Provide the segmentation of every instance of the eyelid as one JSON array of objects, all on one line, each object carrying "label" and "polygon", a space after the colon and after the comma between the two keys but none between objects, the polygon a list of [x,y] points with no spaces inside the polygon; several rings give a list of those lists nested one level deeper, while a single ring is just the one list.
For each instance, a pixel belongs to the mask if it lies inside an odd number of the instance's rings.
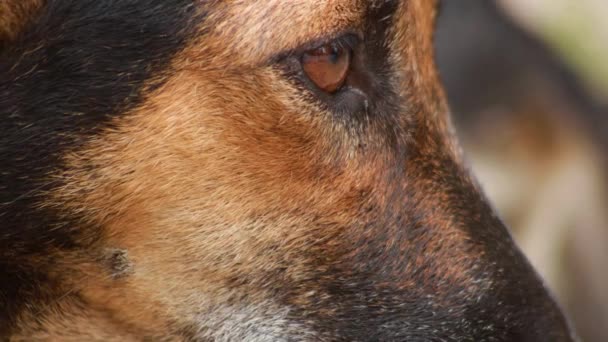
[{"label": "eyelid", "polygon": [[[330,41],[327,43],[333,44],[337,47],[346,49],[353,50],[359,42],[359,38],[358,37],[353,35],[348,34],[339,37],[336,39]],[[321,45],[317,47],[320,47],[324,45]]]},{"label": "eyelid", "polygon": [[277,54],[271,59],[271,63],[275,63],[290,57],[298,57],[305,53],[305,52],[313,50],[328,44],[338,44],[338,46],[350,49],[354,49],[359,42],[362,41],[362,35],[354,32],[351,30],[343,31],[333,35],[308,42],[296,48],[281,52]]}]

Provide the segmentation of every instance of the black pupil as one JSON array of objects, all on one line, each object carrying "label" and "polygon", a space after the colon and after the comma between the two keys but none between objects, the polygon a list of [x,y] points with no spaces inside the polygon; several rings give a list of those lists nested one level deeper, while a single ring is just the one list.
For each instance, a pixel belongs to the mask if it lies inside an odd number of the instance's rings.
[{"label": "black pupil", "polygon": [[334,64],[338,63],[338,61],[341,56],[342,52],[343,52],[341,48],[334,45],[334,46],[331,47],[330,62]]}]

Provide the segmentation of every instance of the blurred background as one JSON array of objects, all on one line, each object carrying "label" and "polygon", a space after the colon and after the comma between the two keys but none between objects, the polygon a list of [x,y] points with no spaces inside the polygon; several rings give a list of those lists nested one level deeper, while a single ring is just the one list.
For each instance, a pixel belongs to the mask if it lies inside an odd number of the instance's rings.
[{"label": "blurred background", "polygon": [[436,38],[438,63],[452,109],[454,122],[471,166],[491,200],[511,229],[514,236],[567,312],[583,341],[608,341],[608,0],[444,0]]}]

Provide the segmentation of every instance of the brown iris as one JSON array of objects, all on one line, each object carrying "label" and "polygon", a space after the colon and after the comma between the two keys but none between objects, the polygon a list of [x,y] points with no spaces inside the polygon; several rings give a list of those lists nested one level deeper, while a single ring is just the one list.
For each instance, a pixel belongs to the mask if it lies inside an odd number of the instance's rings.
[{"label": "brown iris", "polygon": [[329,43],[318,48],[308,51],[303,54],[302,61],[303,70],[314,84],[322,90],[328,93],[334,93],[340,89],[344,84],[348,74],[352,56],[352,52],[350,48],[334,43]]}]

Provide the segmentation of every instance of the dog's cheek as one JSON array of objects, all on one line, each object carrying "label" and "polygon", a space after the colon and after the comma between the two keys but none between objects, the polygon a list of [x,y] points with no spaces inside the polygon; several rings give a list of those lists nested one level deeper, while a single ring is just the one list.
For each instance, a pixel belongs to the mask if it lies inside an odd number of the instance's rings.
[{"label": "dog's cheek", "polygon": [[[94,138],[82,150],[67,157],[65,161],[68,171],[63,176],[70,181],[53,196],[54,203],[72,211],[85,212],[90,220],[104,229],[104,247],[124,251],[128,257],[129,272],[118,277],[100,278],[96,284],[82,291],[91,303],[103,303],[118,312],[122,311],[126,322],[142,316],[139,312],[157,313],[164,310],[176,317],[182,315],[193,318],[199,313],[247,292],[247,301],[236,306],[247,312],[251,306],[265,308],[262,316],[283,315],[284,308],[270,302],[265,283],[270,281],[280,285],[285,279],[305,278],[309,270],[293,251],[306,249],[307,240],[304,228],[309,225],[309,218],[296,215],[304,203],[310,203],[321,213],[331,206],[334,199],[313,183],[319,178],[339,182],[338,178],[329,176],[333,169],[312,165],[324,147],[323,139],[313,136],[315,120],[307,110],[311,105],[300,99],[302,111],[297,111],[293,99],[273,96],[277,93],[286,94],[276,73],[269,71],[241,79],[225,77],[221,83],[204,81],[218,79],[218,75],[202,75],[184,68],[155,93],[144,105],[116,120],[112,129]],[[283,273],[276,272],[290,258],[294,259]]]}]

